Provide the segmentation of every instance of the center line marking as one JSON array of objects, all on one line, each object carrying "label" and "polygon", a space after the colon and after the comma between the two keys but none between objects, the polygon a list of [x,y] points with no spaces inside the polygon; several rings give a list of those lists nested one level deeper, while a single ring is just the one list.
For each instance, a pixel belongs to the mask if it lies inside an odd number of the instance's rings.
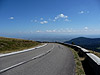
[{"label": "center line marking", "polygon": [[0,70],[0,74],[13,68],[19,66],[32,60],[34,60],[47,54],[50,52],[52,52],[50,51],[54,48],[54,44],[53,43],[53,47],[49,50],[44,53],[38,55],[30,59],[19,63],[11,66],[7,68]]}]

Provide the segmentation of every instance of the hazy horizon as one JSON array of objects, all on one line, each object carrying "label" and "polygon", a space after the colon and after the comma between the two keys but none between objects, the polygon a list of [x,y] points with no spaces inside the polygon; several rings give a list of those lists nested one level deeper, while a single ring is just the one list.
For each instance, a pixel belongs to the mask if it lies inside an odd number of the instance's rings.
[{"label": "hazy horizon", "polygon": [[66,40],[69,39],[77,37],[85,37],[96,38],[100,38],[99,36],[100,34],[100,1],[98,0],[61,0],[9,0],[0,0],[0,36],[9,37],[22,38],[26,38],[28,39],[33,38],[33,40],[35,39],[39,39],[43,38],[41,39],[64,38],[63,41],[66,37]]},{"label": "hazy horizon", "polygon": [[53,41],[63,42],[68,41],[75,38],[81,37],[94,38],[100,38],[100,35],[94,35],[96,34],[92,35],[80,35],[82,34],[78,35],[74,35],[70,34],[69,35],[61,34],[48,34],[50,35],[46,34],[28,34],[24,35],[16,34],[18,35],[14,34],[16,35],[12,34],[14,35],[0,35],[2,37],[15,38],[25,39],[30,40],[40,41],[44,41],[55,42]]}]

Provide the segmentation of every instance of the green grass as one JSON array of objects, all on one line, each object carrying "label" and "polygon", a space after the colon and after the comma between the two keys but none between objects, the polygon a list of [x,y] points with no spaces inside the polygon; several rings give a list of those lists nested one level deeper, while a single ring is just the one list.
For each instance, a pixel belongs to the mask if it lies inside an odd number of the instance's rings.
[{"label": "green grass", "polygon": [[74,49],[70,48],[74,56],[74,58],[76,65],[76,70],[75,68],[76,75],[85,75],[85,74],[81,61],[85,59],[84,58],[80,58],[78,55],[78,54]]},{"label": "green grass", "polygon": [[40,45],[40,43],[33,41],[28,40],[18,39],[10,38],[0,37],[0,53],[6,53],[10,52],[17,51],[30,48],[34,47],[38,45]]}]

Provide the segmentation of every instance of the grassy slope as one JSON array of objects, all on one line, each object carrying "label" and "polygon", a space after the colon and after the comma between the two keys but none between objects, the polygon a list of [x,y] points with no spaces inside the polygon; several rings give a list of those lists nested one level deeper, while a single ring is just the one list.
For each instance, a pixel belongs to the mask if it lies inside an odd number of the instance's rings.
[{"label": "grassy slope", "polygon": [[40,44],[40,43],[33,41],[26,40],[20,39],[8,38],[0,37],[0,53],[5,53],[9,52],[16,51],[24,49],[31,48]]}]

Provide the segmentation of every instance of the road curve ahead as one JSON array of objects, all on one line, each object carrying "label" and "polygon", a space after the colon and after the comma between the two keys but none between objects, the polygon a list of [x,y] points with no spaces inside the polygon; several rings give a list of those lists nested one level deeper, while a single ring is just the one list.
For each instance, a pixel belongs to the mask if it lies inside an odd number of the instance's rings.
[{"label": "road curve ahead", "polygon": [[52,44],[48,44],[47,46],[37,49],[27,52],[13,55],[5,57],[0,58],[0,73],[1,71],[0,75],[75,75],[75,64],[73,55],[69,48],[68,48],[64,46],[59,44],[51,43]]}]

